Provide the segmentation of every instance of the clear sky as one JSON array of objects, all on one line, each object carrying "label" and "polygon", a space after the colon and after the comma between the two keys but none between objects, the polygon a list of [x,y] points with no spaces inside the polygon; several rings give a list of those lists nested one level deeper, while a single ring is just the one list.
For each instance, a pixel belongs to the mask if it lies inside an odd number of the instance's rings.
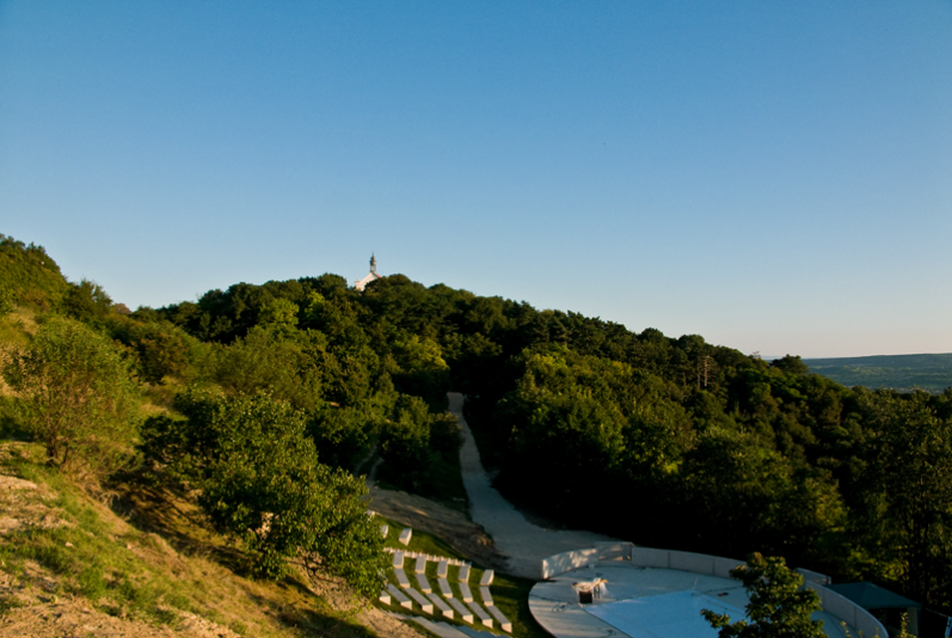
[{"label": "clear sky", "polygon": [[907,0],[480,2],[87,1],[0,0],[0,233],[45,246],[71,280],[92,279],[130,308],[193,300],[208,289],[334,272],[353,282],[365,274],[373,251],[382,274],[401,273],[428,286],[437,283],[618,322],[637,332],[652,326],[672,337],[692,333],[748,353],[813,357],[952,351],[952,1]]}]

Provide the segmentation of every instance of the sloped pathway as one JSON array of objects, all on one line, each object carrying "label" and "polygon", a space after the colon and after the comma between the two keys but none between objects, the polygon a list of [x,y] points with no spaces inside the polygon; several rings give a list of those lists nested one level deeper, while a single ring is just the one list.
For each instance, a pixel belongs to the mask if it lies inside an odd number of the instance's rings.
[{"label": "sloped pathway", "polygon": [[594,532],[567,530],[548,530],[531,523],[493,488],[489,477],[481,464],[479,453],[471,431],[462,413],[463,395],[459,393],[448,393],[450,411],[458,417],[463,433],[463,445],[460,452],[462,477],[470,502],[470,513],[472,520],[482,526],[492,537],[496,547],[508,560],[508,572],[518,576],[537,579],[541,578],[541,562],[543,558],[562,552],[590,546],[596,542],[608,542],[617,540]]}]

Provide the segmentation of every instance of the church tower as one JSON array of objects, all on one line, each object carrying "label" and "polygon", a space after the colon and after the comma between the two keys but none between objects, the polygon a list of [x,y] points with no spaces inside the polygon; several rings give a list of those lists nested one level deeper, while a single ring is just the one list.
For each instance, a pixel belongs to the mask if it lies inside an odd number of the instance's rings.
[{"label": "church tower", "polygon": [[369,274],[359,281],[355,282],[355,289],[362,292],[369,283],[375,280],[383,278],[376,271],[377,265],[375,256],[373,252],[370,261],[370,270]]}]

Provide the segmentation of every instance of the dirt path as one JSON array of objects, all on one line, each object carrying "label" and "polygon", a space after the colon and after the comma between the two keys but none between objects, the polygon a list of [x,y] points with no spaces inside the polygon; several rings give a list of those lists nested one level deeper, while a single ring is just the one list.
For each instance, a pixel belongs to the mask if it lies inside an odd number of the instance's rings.
[{"label": "dirt path", "polygon": [[461,553],[486,567],[523,577],[536,579],[541,576],[541,559],[554,554],[591,545],[595,542],[617,540],[593,532],[581,531],[550,530],[531,523],[493,488],[489,477],[482,466],[473,435],[462,414],[463,394],[449,393],[449,408],[458,418],[463,431],[464,442],[460,452],[462,478],[470,501],[470,518],[427,499],[402,492],[379,489],[370,483],[371,508],[386,516],[440,537]]},{"label": "dirt path", "polygon": [[463,395],[459,393],[449,393],[449,408],[458,418],[463,431],[464,440],[460,455],[463,481],[469,497],[471,518],[483,528],[493,538],[496,548],[508,559],[507,572],[529,578],[539,578],[541,574],[541,560],[548,556],[577,548],[591,546],[593,542],[617,540],[594,532],[549,530],[531,523],[493,488],[489,477],[482,466],[475,441],[462,413]]}]

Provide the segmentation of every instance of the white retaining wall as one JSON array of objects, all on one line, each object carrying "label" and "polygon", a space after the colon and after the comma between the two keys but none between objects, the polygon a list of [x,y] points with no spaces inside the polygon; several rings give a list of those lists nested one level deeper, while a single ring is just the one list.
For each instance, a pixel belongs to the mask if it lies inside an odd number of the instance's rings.
[{"label": "white retaining wall", "polygon": [[594,548],[585,549],[570,551],[548,557],[542,560],[542,579],[544,580],[556,575],[594,563],[598,562],[598,550]]},{"label": "white retaining wall", "polygon": [[888,634],[884,626],[873,616],[868,612],[840,594],[818,584],[809,581],[804,584],[818,593],[823,610],[839,618],[858,630],[866,638],[888,638]]},{"label": "white retaining wall", "polygon": [[805,582],[813,582],[825,586],[832,583],[832,579],[827,575],[802,568],[797,568],[797,573],[804,577]]},{"label": "white retaining wall", "polygon": [[611,542],[598,542],[593,545],[597,551],[597,556],[599,561],[606,562],[616,560],[630,560],[631,554],[632,544],[623,542],[619,543]]}]

